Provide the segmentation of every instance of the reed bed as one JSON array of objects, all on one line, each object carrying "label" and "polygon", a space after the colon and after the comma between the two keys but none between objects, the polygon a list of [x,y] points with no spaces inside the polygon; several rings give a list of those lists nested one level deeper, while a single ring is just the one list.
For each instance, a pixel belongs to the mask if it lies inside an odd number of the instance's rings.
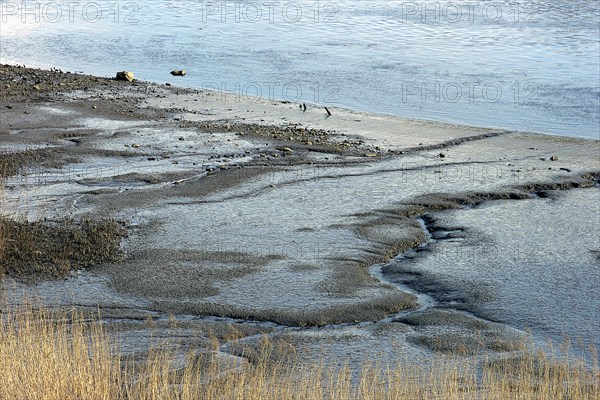
[{"label": "reed bed", "polygon": [[563,352],[560,356],[551,356],[535,351],[522,352],[509,358],[489,360],[456,356],[439,356],[424,364],[400,360],[396,366],[382,366],[373,361],[357,365],[340,364],[332,365],[319,364],[308,367],[289,361],[272,362],[271,353],[276,346],[265,337],[260,350],[251,362],[232,361],[223,363],[217,352],[191,352],[183,364],[174,362],[174,354],[171,349],[149,349],[142,361],[124,356],[120,353],[114,337],[99,320],[74,311],[51,311],[43,307],[22,305],[2,308],[0,330],[0,399],[23,400],[38,399],[53,400],[76,399],[163,399],[167,400],[204,399],[250,400],[291,399],[342,399],[346,400],[405,399],[596,399],[600,398],[600,376],[595,352],[591,352],[592,361]]}]

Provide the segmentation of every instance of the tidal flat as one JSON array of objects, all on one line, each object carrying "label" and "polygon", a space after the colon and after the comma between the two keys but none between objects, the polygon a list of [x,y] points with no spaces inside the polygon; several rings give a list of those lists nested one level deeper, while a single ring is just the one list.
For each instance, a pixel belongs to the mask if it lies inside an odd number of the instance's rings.
[{"label": "tidal flat", "polygon": [[[239,358],[265,336],[290,343],[299,351],[297,363],[327,360],[395,362],[400,358],[421,359],[440,354],[507,356],[546,340],[560,340],[561,334],[598,347],[600,298],[595,287],[600,269],[600,141],[421,121],[313,106],[251,98],[145,82],[119,82],[111,79],[4,65],[0,68],[0,170],[2,185],[0,209],[3,221],[31,227],[32,235],[47,234],[49,242],[79,235],[77,229],[56,237],[50,227],[68,219],[75,226],[83,221],[111,221],[119,226],[119,252],[94,263],[85,263],[66,250],[47,256],[48,246],[11,246],[10,230],[2,229],[1,290],[7,306],[34,298],[51,307],[73,307],[98,314],[116,333],[123,352],[138,355],[151,345],[175,345],[184,353],[191,349]],[[91,229],[98,246],[114,242],[115,236]],[[11,273],[17,263],[27,263],[29,273]],[[221,343],[215,348],[210,339],[216,335]]]}]

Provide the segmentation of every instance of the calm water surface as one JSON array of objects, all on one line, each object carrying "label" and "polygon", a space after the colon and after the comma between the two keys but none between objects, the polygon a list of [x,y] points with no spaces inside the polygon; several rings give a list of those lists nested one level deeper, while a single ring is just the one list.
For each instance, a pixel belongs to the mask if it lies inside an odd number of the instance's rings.
[{"label": "calm water surface", "polygon": [[[598,137],[600,129],[599,2],[586,0],[524,2],[504,1],[467,2],[427,1],[414,2],[359,0],[273,2],[263,1],[217,2],[148,0],[143,2],[82,1],[78,3],[50,2],[22,2],[1,1],[0,61],[105,75],[124,69],[135,71],[137,78],[202,88],[219,88],[239,94],[307,102],[408,117],[534,131],[571,136]],[[173,69],[188,70],[186,78],[173,79],[168,73]]]}]

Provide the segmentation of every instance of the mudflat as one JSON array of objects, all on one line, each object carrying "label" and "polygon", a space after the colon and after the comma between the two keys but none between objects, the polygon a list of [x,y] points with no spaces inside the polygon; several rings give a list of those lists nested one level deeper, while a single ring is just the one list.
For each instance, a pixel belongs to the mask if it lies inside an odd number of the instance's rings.
[{"label": "mudflat", "polygon": [[[4,181],[0,207],[4,232],[37,238],[27,247],[5,244],[0,269],[5,273],[0,284],[8,303],[17,303],[29,296],[40,297],[47,305],[99,309],[103,318],[118,330],[123,349],[134,352],[155,341],[220,352],[223,357],[238,356],[237,344],[253,345],[264,333],[302,346],[307,361],[325,355],[395,360],[400,354],[417,357],[438,352],[506,353],[523,347],[529,314],[516,322],[496,310],[509,308],[514,297],[496,295],[507,288],[497,284],[493,270],[507,264],[501,258],[468,261],[434,256],[457,243],[487,243],[493,232],[530,231],[548,228],[543,218],[527,223],[528,214],[542,204],[577,227],[570,215],[598,217],[600,141],[420,121],[264,99],[143,82],[122,82],[106,78],[4,65],[0,66],[0,175]],[[599,263],[598,223],[580,231],[572,226],[588,265]],[[472,220],[459,216],[498,205],[495,220],[486,214]],[[451,268],[466,264],[479,266],[476,272],[458,277]],[[103,249],[87,258],[74,256],[76,249]],[[210,337],[219,331],[222,345],[212,349]],[[542,237],[551,236],[564,225],[555,224]],[[477,279],[480,268],[490,268],[484,279]],[[236,327],[235,340],[224,332]],[[64,246],[55,255],[53,241]],[[592,324],[598,324],[599,315],[591,315]],[[532,203],[531,209],[511,205]],[[572,330],[586,319],[576,318]]]}]

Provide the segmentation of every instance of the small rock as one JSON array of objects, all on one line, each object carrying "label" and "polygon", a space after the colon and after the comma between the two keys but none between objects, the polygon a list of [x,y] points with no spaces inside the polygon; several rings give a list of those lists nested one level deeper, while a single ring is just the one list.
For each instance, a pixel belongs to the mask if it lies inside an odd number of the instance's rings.
[{"label": "small rock", "polygon": [[281,147],[277,149],[284,152],[293,152],[293,150],[291,148],[287,147]]},{"label": "small rock", "polygon": [[133,143],[131,147],[136,148],[142,147],[141,146],[141,145],[136,143],[134,145]]},{"label": "small rock", "polygon": [[307,141],[306,144],[307,145],[311,146],[313,143],[311,141]]},{"label": "small rock", "polygon": [[97,106],[93,106],[93,109],[97,109]]},{"label": "small rock", "polygon": [[174,70],[169,73],[173,76],[184,76],[186,75],[186,71],[184,70]]},{"label": "small rock", "polygon": [[443,153],[439,153],[439,157],[441,158],[445,158],[447,156]]},{"label": "small rock", "polygon": [[183,141],[186,139],[183,137],[179,137],[178,139],[179,141]]},{"label": "small rock", "polygon": [[559,170],[566,171],[567,172],[571,172],[571,170],[567,168],[559,168]]},{"label": "small rock", "polygon": [[155,161],[158,160],[154,157],[148,157],[147,160],[150,161]]},{"label": "small rock", "polygon": [[364,156],[367,157],[377,157],[377,154],[375,153],[365,153]]},{"label": "small rock", "polygon": [[557,161],[560,159],[556,156],[554,155],[550,157],[550,161]]},{"label": "small rock", "polygon": [[40,85],[37,84],[33,86],[34,89],[38,91],[42,89],[41,88]]},{"label": "small rock", "polygon": [[115,80],[126,81],[131,82],[134,80],[134,76],[133,72],[127,71],[120,71],[122,72],[117,72],[116,75]]}]

